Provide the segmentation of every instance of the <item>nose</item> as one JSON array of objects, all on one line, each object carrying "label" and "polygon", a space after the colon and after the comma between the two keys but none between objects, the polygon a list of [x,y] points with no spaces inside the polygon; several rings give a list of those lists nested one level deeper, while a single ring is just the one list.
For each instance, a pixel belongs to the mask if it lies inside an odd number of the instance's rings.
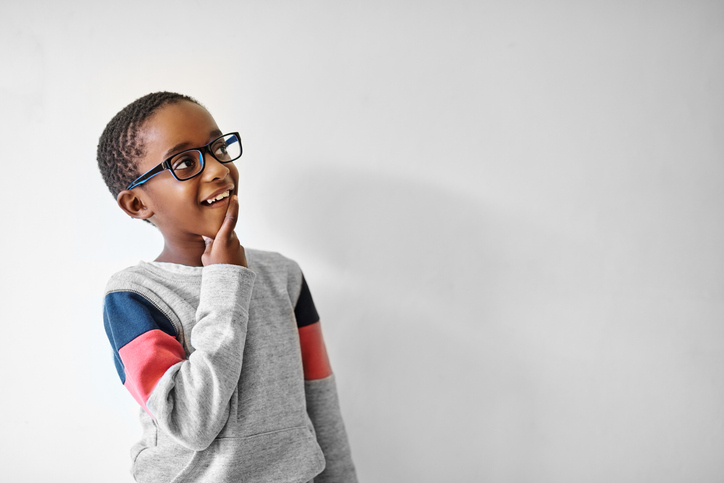
[{"label": "nose", "polygon": [[224,179],[228,175],[230,171],[227,165],[220,162],[206,151],[204,154],[204,171],[203,176],[209,181],[217,179]]}]

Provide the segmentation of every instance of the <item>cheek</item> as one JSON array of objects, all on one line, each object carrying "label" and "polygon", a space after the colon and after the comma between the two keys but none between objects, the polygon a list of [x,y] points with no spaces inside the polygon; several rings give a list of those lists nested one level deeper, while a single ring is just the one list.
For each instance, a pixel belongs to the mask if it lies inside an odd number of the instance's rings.
[{"label": "cheek", "polygon": [[234,163],[232,162],[227,165],[229,169],[230,173],[229,173],[233,180],[236,187],[236,191],[238,192],[238,188],[239,174],[238,170]]},{"label": "cheek", "polygon": [[149,197],[153,203],[154,210],[160,214],[168,214],[174,216],[181,212],[187,212],[189,208],[197,205],[197,189],[196,184],[190,181],[181,182],[171,179],[157,184],[153,193],[149,193]]}]

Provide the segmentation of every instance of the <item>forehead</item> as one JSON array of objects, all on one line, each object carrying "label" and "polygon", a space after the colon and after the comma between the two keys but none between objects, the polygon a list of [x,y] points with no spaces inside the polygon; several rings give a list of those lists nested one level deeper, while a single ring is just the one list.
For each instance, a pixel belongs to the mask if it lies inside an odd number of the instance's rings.
[{"label": "forehead", "polygon": [[176,103],[165,105],[152,115],[144,124],[141,134],[143,141],[145,154],[144,158],[150,162],[154,159],[156,164],[175,151],[206,145],[214,137],[218,136],[219,128],[210,113],[203,107],[188,101],[181,101]]}]

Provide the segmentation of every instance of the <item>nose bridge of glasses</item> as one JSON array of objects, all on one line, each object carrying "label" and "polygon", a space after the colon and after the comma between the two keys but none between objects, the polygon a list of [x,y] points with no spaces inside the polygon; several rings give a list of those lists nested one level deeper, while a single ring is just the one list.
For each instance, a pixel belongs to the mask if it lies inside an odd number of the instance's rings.
[{"label": "nose bridge of glasses", "polygon": [[220,168],[225,173],[229,171],[229,168],[219,161],[213,153],[210,145],[206,145],[202,149],[198,151],[201,153],[203,164],[201,169],[208,172],[213,173]]}]

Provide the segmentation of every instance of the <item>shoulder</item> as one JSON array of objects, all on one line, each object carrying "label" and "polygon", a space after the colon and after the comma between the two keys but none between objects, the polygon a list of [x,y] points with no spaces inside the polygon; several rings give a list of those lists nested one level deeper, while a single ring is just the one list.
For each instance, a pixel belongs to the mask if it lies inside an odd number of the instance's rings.
[{"label": "shoulder", "polygon": [[122,270],[112,275],[107,283],[105,293],[107,299],[110,294],[127,292],[139,294],[145,298],[154,298],[153,296],[158,290],[158,286],[162,285],[156,278],[153,273],[144,267],[144,263],[140,262],[139,264]]},{"label": "shoulder", "polygon": [[286,290],[292,300],[296,301],[299,296],[303,282],[303,274],[299,264],[295,261],[277,252],[259,250],[255,249],[245,249],[247,254],[247,259],[249,266],[257,275],[258,279],[272,281],[286,286]]},{"label": "shoulder", "polygon": [[249,266],[249,268],[255,271],[275,273],[279,274],[286,273],[293,276],[298,274],[301,278],[301,270],[297,262],[277,252],[267,251],[255,249],[245,249]]},{"label": "shoulder", "polygon": [[126,300],[149,304],[162,312],[169,320],[175,320],[175,314],[169,303],[178,289],[174,286],[174,282],[157,270],[154,270],[150,263],[143,262],[124,269],[112,275],[106,285],[105,296],[106,305],[112,300]]},{"label": "shoulder", "polygon": [[142,262],[135,266],[129,267],[112,275],[106,286],[106,293],[104,298],[103,313],[105,329],[115,348],[118,349],[137,337],[151,330],[158,329],[176,338],[180,333],[180,324],[174,313],[164,299],[158,293],[158,282],[154,282],[153,273],[145,270]]},{"label": "shoulder", "polygon": [[136,288],[144,288],[152,291],[168,289],[172,290],[181,285],[192,284],[200,284],[202,271],[200,267],[188,267],[180,265],[175,265],[173,269],[163,268],[152,263],[141,261],[136,265],[132,266],[122,270],[112,275],[109,280],[106,287],[106,292]]},{"label": "shoulder", "polygon": [[147,284],[150,274],[145,271],[140,263],[137,265],[128,267],[112,275],[106,285],[106,294],[113,292],[131,290]]}]

